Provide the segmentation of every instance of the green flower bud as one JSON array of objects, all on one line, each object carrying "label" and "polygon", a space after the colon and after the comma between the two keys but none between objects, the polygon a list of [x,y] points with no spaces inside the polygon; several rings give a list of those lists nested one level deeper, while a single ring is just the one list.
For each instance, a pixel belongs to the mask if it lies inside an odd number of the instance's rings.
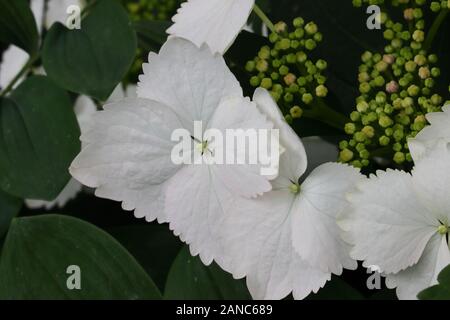
[{"label": "green flower bud", "polygon": [[253,87],[258,87],[260,83],[260,81],[261,81],[259,77],[255,76],[253,76],[252,78],[251,76],[250,83]]},{"label": "green flower bud", "polygon": [[403,139],[404,135],[404,134],[403,130],[398,129],[396,130],[395,130],[393,134],[393,138],[397,141],[401,141]]},{"label": "green flower bud", "polygon": [[428,59],[430,63],[435,64],[438,62],[438,58],[436,54],[432,54],[428,56]]},{"label": "green flower bud", "polygon": [[297,28],[299,28],[303,26],[305,22],[303,18],[299,17],[298,17],[293,20],[293,26]]},{"label": "green flower bud", "polygon": [[270,51],[271,51],[269,47],[267,46],[265,46],[261,48],[258,54],[259,58],[263,60],[269,59],[270,57]]},{"label": "green flower bud", "polygon": [[363,83],[361,83],[359,87],[360,92],[364,94],[367,93],[371,90],[371,87],[369,83],[365,82]]},{"label": "green flower bud", "polygon": [[390,138],[384,135],[379,138],[379,143],[381,146],[385,146],[389,145],[390,141]]},{"label": "green flower bud", "polygon": [[425,39],[425,33],[421,30],[416,30],[413,34],[413,36],[412,36],[414,40],[415,41],[419,42],[423,42]]},{"label": "green flower bud", "polygon": [[289,73],[289,69],[288,67],[283,65],[283,66],[280,67],[279,70],[280,75],[284,76],[288,74]]},{"label": "green flower bud", "polygon": [[304,30],[305,28],[306,33],[310,35],[314,35],[318,30],[318,29],[317,25],[313,22],[309,22],[305,27]]},{"label": "green flower bud", "polygon": [[389,127],[393,125],[393,122],[391,118],[387,116],[381,116],[378,121],[379,125],[383,128],[385,128]]},{"label": "green flower bud", "polygon": [[366,139],[366,135],[362,132],[356,132],[354,135],[354,137],[355,141],[360,142],[364,142]]},{"label": "green flower bud", "polygon": [[259,60],[256,64],[256,69],[260,72],[266,72],[268,69],[268,62],[265,60]]},{"label": "green flower bud", "polygon": [[356,111],[352,111],[354,112],[351,112],[350,117],[351,120],[355,122],[360,120],[360,113]]},{"label": "green flower bud", "polygon": [[265,89],[269,90],[272,86],[272,79],[270,78],[263,78],[261,81],[261,82],[260,86]]},{"label": "green flower bud", "polygon": [[360,131],[368,138],[373,138],[375,134],[375,131],[373,127],[371,126],[366,126]]},{"label": "green flower bud", "polygon": [[408,87],[407,91],[409,95],[413,97],[417,96],[420,92],[420,88],[416,85],[410,85],[412,86]]},{"label": "green flower bud", "polygon": [[416,70],[417,64],[413,61],[408,61],[405,65],[405,70],[408,72],[414,72]]},{"label": "green flower bud", "polygon": [[354,132],[356,131],[356,127],[354,123],[347,123],[344,128],[345,132],[350,135],[355,133]]},{"label": "green flower bud", "polygon": [[435,78],[440,76],[440,69],[435,67],[433,69],[432,67],[431,74],[434,78],[435,76]]},{"label": "green flower bud", "polygon": [[306,105],[310,105],[308,104],[312,103],[313,99],[314,99],[312,94],[308,93],[306,93],[302,95],[302,100]]},{"label": "green flower bud", "polygon": [[414,57],[414,61],[418,66],[422,66],[426,64],[427,62],[427,58],[423,55],[417,55]]},{"label": "green flower bud", "polygon": [[254,61],[249,61],[247,62],[245,67],[246,71],[251,72],[253,72],[255,70],[256,64]]},{"label": "green flower bud", "polygon": [[282,33],[286,32],[287,28],[287,24],[283,22],[279,22],[274,25],[274,27],[276,32],[278,33]]},{"label": "green flower bud", "polygon": [[293,119],[296,119],[301,118],[302,114],[303,116],[303,111],[299,106],[295,106],[290,109],[290,113]]},{"label": "green flower bud", "polygon": [[306,49],[311,51],[315,49],[317,45],[316,43],[317,42],[312,39],[307,39],[305,43],[305,47]]},{"label": "green flower bud", "polygon": [[295,83],[296,79],[296,76],[294,74],[290,73],[288,73],[288,74],[284,76],[284,79],[283,77],[285,84],[286,82],[286,85],[290,86],[290,85]]},{"label": "green flower bud", "polygon": [[293,119],[291,115],[285,115],[285,119],[288,124],[292,124],[293,123]]},{"label": "green flower bud", "polygon": [[401,152],[396,152],[394,155],[393,159],[395,163],[400,164],[404,163],[406,159],[405,156],[405,154]]},{"label": "green flower bud", "polygon": [[328,88],[323,85],[319,85],[318,87],[317,85],[315,92],[316,90],[316,95],[319,97],[326,97],[328,93]]},{"label": "green flower bud", "polygon": [[285,102],[289,103],[293,101],[294,99],[294,97],[292,93],[287,92],[286,94],[285,92],[284,98],[283,96]]},{"label": "green flower bud", "polygon": [[276,43],[279,39],[279,35],[276,33],[271,33],[269,36],[269,41],[272,43]]},{"label": "green flower bud", "polygon": [[339,157],[342,162],[348,162],[352,160],[354,155],[352,151],[346,148],[340,152]]},{"label": "green flower bud", "polygon": [[286,50],[290,48],[291,43],[290,39],[284,38],[285,39],[281,39],[278,43],[279,43],[279,46],[280,50]]}]

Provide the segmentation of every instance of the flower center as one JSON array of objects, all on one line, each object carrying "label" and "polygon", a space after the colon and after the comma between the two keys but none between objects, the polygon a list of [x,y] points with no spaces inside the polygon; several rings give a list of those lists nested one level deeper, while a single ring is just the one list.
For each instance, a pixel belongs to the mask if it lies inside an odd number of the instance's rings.
[{"label": "flower center", "polygon": [[292,183],[289,187],[290,192],[293,194],[299,194],[301,190],[301,186],[297,183]]},{"label": "flower center", "polygon": [[448,233],[449,229],[448,226],[442,224],[442,226],[441,224],[438,228],[438,232],[440,235],[444,235]]}]

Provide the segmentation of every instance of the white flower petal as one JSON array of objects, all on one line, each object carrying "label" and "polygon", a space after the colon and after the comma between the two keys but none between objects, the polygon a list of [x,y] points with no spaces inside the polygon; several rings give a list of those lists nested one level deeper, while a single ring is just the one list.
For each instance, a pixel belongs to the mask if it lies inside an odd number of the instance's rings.
[{"label": "white flower petal", "polygon": [[186,128],[192,125],[192,121],[206,121],[205,127],[222,100],[228,97],[242,97],[242,90],[239,83],[226,65],[223,57],[212,55],[208,47],[204,46],[199,49],[189,41],[174,38],[166,42],[161,49],[159,55],[150,52],[149,62],[143,65],[144,74],[140,76],[137,91],[138,97],[150,99],[158,101],[173,109],[178,115]]},{"label": "white flower petal", "polygon": [[117,102],[124,99],[125,98],[137,98],[137,86],[133,84],[129,84],[125,89],[123,83],[119,83],[115,88],[108,99],[106,103],[110,103]]},{"label": "white flower petal", "polygon": [[316,293],[321,288],[331,279],[331,274],[312,267],[303,260],[296,253],[292,245],[291,236],[291,223],[288,217],[282,224],[275,229],[273,233],[267,234],[267,236],[261,244],[263,248],[260,253],[256,262],[254,271],[247,276],[247,284],[251,294],[254,299],[282,299],[292,292],[295,299],[304,299],[312,292]]},{"label": "white flower petal", "polygon": [[80,95],[75,102],[74,110],[82,133],[89,131],[89,124],[92,120],[93,115],[97,112],[97,108],[95,104],[92,99],[84,95]]},{"label": "white flower petal", "polygon": [[448,191],[450,184],[450,154],[449,145],[446,140],[438,140],[433,148],[427,150],[427,156],[423,157],[415,166],[412,173],[414,182],[413,184],[417,194],[429,211],[435,212],[436,218],[443,223],[450,224],[450,199]]},{"label": "white flower petal", "polygon": [[302,299],[312,292],[317,292],[330,279],[331,274],[312,267],[299,257],[293,248],[291,235],[292,231],[290,209],[296,196],[284,190],[268,192],[258,199],[235,199],[234,206],[230,209],[218,232],[221,236],[223,245],[226,249],[222,259],[216,259],[219,265],[226,270],[232,273],[235,278],[247,277],[247,285],[254,299],[281,299],[292,292],[296,299]]},{"label": "white flower petal", "polygon": [[82,134],[83,149],[71,165],[70,172],[77,180],[90,187],[97,188],[96,195],[106,198],[122,202],[125,210],[135,210],[135,215],[150,220],[157,218],[161,221],[165,219],[162,213],[164,188],[166,181],[176,173],[180,168],[171,161],[171,152],[175,143],[170,140],[172,132],[182,126],[177,117],[170,109],[163,105],[154,101],[143,99],[129,99],[118,103],[105,106],[105,110],[93,115],[93,124],[88,132]]},{"label": "white flower petal", "polygon": [[252,10],[255,0],[189,0],[182,4],[177,13],[172,19],[174,23],[167,31],[168,34],[189,40],[200,47],[202,44],[207,43],[214,53],[224,54],[234,41],[239,33],[245,25]]},{"label": "white flower petal", "polygon": [[350,247],[342,239],[340,235],[341,231],[336,223],[336,217],[349,208],[349,204],[346,199],[346,193],[355,188],[355,184],[361,181],[363,177],[356,168],[336,163],[326,163],[315,169],[301,185],[300,195],[292,208],[292,240],[295,249],[300,256],[312,266],[319,268],[325,272],[331,272],[338,275],[342,273],[343,268],[356,269],[357,263],[349,255]]},{"label": "white flower petal", "polygon": [[298,136],[285,120],[279,108],[268,91],[262,88],[256,88],[253,99],[260,111],[264,114],[274,123],[274,127],[278,129],[280,133],[280,142],[281,146],[289,151],[289,158],[293,160],[291,164],[283,166],[282,170],[288,170],[283,174],[286,176],[296,176],[297,178],[303,175],[307,167],[307,156],[302,142]]},{"label": "white flower petal", "polygon": [[[218,165],[214,167],[215,178],[219,179],[225,186],[235,194],[245,197],[253,197],[264,193],[271,190],[271,183],[267,180],[271,177],[262,176],[261,172],[261,166],[259,163],[253,164],[236,164],[236,160],[238,152],[247,159],[256,152],[255,159],[257,159],[258,148],[255,149],[249,146],[253,142],[258,147],[257,140],[245,144],[245,148],[240,148],[239,144],[235,140],[233,152],[235,159],[234,164],[222,165]],[[226,130],[243,130],[244,136],[247,130],[253,131],[257,134],[261,130],[270,134],[273,124],[267,120],[266,116],[260,113],[256,107],[255,103],[250,102],[249,98],[230,98],[222,101],[211,119],[209,123],[209,128],[217,129],[221,131],[226,139]],[[227,152],[225,149],[224,154],[225,161],[227,157]],[[205,136],[204,139],[209,140]]]},{"label": "white flower petal", "polygon": [[66,186],[61,192],[55,200],[51,201],[36,200],[30,199],[25,200],[25,203],[28,208],[35,209],[44,208],[47,210],[57,207],[57,208],[61,208],[65,206],[67,202],[75,198],[77,194],[82,190],[82,186],[79,182],[74,179],[70,179],[68,184]]},{"label": "white flower petal", "polygon": [[231,195],[226,187],[221,183],[216,183],[212,166],[202,165],[191,165],[183,168],[168,182],[165,205],[165,209],[171,230],[183,241],[190,245],[190,251],[193,256],[199,255],[204,264],[209,265],[214,258],[222,256],[224,251],[217,236],[222,221],[228,211],[228,207],[232,202],[229,201]]},{"label": "white flower petal", "polygon": [[427,153],[427,151],[433,148],[439,140],[443,139],[450,143],[450,105],[442,107],[442,112],[428,113],[426,117],[430,125],[421,130],[414,139],[411,139],[408,141],[409,149],[415,163],[418,163]]},{"label": "white flower petal", "polygon": [[[30,56],[25,51],[18,47],[11,45],[3,54],[0,67],[0,86],[2,90],[9,85],[9,84],[17,74],[27,62]],[[16,86],[21,82],[19,81],[14,85]]]},{"label": "white flower petal", "polygon": [[373,176],[358,185],[359,192],[352,193],[348,198],[351,204],[350,210],[342,215],[337,222],[346,232],[345,237],[348,242],[355,245],[351,252],[353,257],[360,260],[365,260],[364,265],[369,266],[374,265],[379,266],[382,272],[389,273],[396,273],[417,263],[428,241],[437,230],[438,222],[423,204],[419,201],[419,197],[412,187],[413,179],[411,175],[404,172],[390,170],[386,172],[379,171],[377,176]]},{"label": "white flower petal", "polygon": [[396,274],[387,274],[387,281],[390,287],[397,287],[396,292],[399,299],[404,300],[412,300],[417,299],[417,294],[423,290],[438,283],[437,282],[437,277],[442,269],[443,269],[450,264],[450,253],[446,238],[447,237],[436,234],[432,238],[427,245],[422,256],[417,264],[407,269]]}]

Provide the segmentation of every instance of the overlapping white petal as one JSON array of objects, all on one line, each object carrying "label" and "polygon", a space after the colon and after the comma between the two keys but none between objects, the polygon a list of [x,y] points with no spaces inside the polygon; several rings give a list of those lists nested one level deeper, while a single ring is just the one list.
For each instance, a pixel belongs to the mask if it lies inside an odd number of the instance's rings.
[{"label": "overlapping white petal", "polygon": [[389,288],[396,288],[396,292],[399,299],[406,300],[412,300],[417,299],[417,294],[423,290],[438,283],[437,282],[437,277],[442,269],[450,264],[450,253],[446,238],[447,237],[435,234],[430,240],[417,264],[407,269],[396,274],[388,274],[386,277],[386,283]]},{"label": "overlapping white petal", "polygon": [[177,13],[172,19],[174,23],[167,31],[170,35],[187,39],[194,43],[199,47],[205,43],[209,46],[214,53],[224,54],[234,41],[239,33],[245,26],[254,4],[255,0],[189,0],[182,4]]},{"label": "overlapping white petal", "polygon": [[416,165],[411,175],[400,171],[379,172],[363,183],[359,184],[359,191],[351,194],[349,198],[353,208],[339,220],[339,224],[346,232],[345,236],[348,241],[353,244],[352,254],[355,258],[363,260],[366,267],[374,265],[379,267],[387,277],[387,284],[391,287],[397,287],[397,293],[400,299],[414,299],[420,291],[435,283],[437,275],[450,261],[450,254],[445,231],[449,223],[449,215],[450,203],[448,199],[448,187],[450,180],[450,153],[447,141],[441,140],[436,143]]},{"label": "overlapping white petal", "polygon": [[408,142],[409,149],[414,161],[417,162],[421,160],[427,153],[430,150],[435,146],[437,142],[443,139],[450,143],[450,105],[442,107],[442,112],[436,112],[427,114],[426,117],[430,125],[421,130],[414,139],[410,139]]},{"label": "overlapping white petal", "polygon": [[347,192],[353,188],[355,184],[361,180],[361,174],[353,167],[335,163],[326,163],[316,168],[301,185],[301,192],[292,209],[292,226],[293,230],[292,237],[294,248],[301,257],[311,265],[319,268],[324,271],[340,275],[343,269],[356,269],[357,263],[349,256],[350,246],[343,241],[340,235],[340,231],[336,223],[336,216],[349,209],[349,205],[345,197]]},{"label": "overlapping white petal", "polygon": [[335,218],[348,204],[345,199],[345,194],[362,177],[356,169],[340,164],[328,163],[318,167],[301,185],[299,194],[292,193],[292,187],[306,170],[306,156],[302,143],[298,137],[283,119],[281,113],[273,100],[265,90],[260,90],[255,93],[254,101],[258,102],[258,107],[275,123],[275,127],[280,129],[280,140],[286,150],[280,157],[280,173],[278,178],[273,181],[273,190],[256,199],[247,199],[237,198],[232,201],[233,206],[228,207],[229,213],[223,221],[219,232],[227,254],[219,259],[218,263],[237,278],[246,276],[249,289],[255,299],[280,299],[292,292],[294,297],[298,299],[304,298],[312,292],[317,292],[331,277],[331,272],[340,273],[343,267],[355,269],[357,263],[349,258],[348,245],[341,240]]}]

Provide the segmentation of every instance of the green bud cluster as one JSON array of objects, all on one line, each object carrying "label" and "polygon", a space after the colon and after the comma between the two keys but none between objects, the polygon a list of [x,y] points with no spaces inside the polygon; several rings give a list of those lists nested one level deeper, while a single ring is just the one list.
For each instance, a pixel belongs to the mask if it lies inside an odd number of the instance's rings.
[{"label": "green bud cluster", "polygon": [[[405,6],[409,7],[414,7],[416,8],[428,6],[432,12],[438,12],[443,9],[450,9],[450,0],[431,1],[427,0],[393,0],[389,1],[381,0],[352,0],[353,6],[356,7],[360,7],[364,5],[377,5],[381,6],[386,4],[390,4],[394,7]],[[408,20],[413,20],[408,18],[412,16],[408,14],[413,14],[414,9],[412,8],[411,11],[405,12],[405,18]]]},{"label": "green bud cluster", "polygon": [[260,49],[257,56],[246,64],[246,70],[250,75],[250,84],[254,87],[262,87],[268,90],[278,104],[284,115],[287,122],[292,123],[294,119],[302,117],[304,111],[314,107],[316,99],[327,97],[328,91],[326,84],[327,79],[323,74],[327,68],[327,62],[321,59],[315,61],[310,57],[312,52],[322,40],[323,36],[319,31],[317,25],[313,22],[306,23],[302,17],[293,20],[291,29],[285,22],[280,22],[275,25],[276,32],[269,34],[270,45],[265,46]]},{"label": "green bud cluster", "polygon": [[[426,36],[422,10],[416,7],[412,9],[406,8],[404,16],[413,28],[407,28],[401,23],[396,23],[386,16],[384,20],[384,37],[388,44],[382,54],[367,51],[361,56],[362,63],[358,74],[360,96],[356,100],[356,110],[350,114],[351,122],[346,124],[344,130],[350,137],[339,144],[340,150],[339,161],[352,164],[357,167],[364,167],[369,165],[371,160],[382,150],[384,155],[388,155],[393,162],[399,165],[412,162],[407,143],[408,138],[414,137],[428,124],[425,117],[426,113],[440,111],[445,102],[444,97],[436,92],[435,83],[440,74],[440,70],[436,65],[438,59],[437,55],[427,53],[422,46]],[[413,3],[419,5],[422,1],[406,1],[396,1],[404,4]],[[382,3],[385,1],[363,1],[372,3]]]},{"label": "green bud cluster", "polygon": [[[173,15],[175,14],[177,9],[184,0],[120,0],[128,12],[131,20],[136,21],[148,20],[153,21],[159,20],[164,21],[170,20]],[[141,72],[142,65],[146,58],[148,53],[140,48],[138,48],[136,52],[136,57],[127,76],[127,81],[134,83],[137,81],[138,76]]]}]

